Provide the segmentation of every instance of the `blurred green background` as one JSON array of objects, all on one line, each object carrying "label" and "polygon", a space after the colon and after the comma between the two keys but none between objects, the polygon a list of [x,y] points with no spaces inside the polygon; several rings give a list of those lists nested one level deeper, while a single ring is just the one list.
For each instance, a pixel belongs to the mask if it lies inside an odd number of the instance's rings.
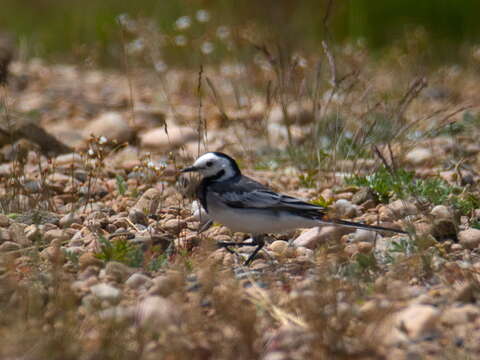
[{"label": "blurred green background", "polygon": [[[293,1],[289,0],[62,0],[2,0],[0,15],[0,31],[7,31],[15,36],[24,57],[40,56],[55,61],[91,61],[98,65],[114,66],[121,64],[123,47],[127,43],[134,42],[136,34],[122,30],[118,23],[119,15],[124,14],[124,18],[147,21],[150,30],[154,27],[162,37],[162,50],[165,61],[188,65],[190,56],[176,48],[191,44],[203,44],[206,54],[209,49],[205,42],[214,44],[215,53],[212,57],[218,60],[225,56],[245,38],[245,33],[251,32],[253,38],[261,36],[262,41],[278,43],[287,48],[306,51],[319,49],[320,43],[324,36],[323,20],[328,1],[314,0]],[[378,53],[392,44],[401,44],[408,41],[411,34],[420,31],[425,38],[433,58],[441,61],[448,60],[456,61],[460,46],[480,43],[480,0],[333,0],[333,7],[329,21],[330,37],[339,43],[361,39],[372,50]],[[222,31],[228,31],[228,36],[236,41],[226,44],[218,44]],[[189,24],[176,22],[183,16],[188,16]],[[207,16],[197,14],[202,9],[207,11]]]}]

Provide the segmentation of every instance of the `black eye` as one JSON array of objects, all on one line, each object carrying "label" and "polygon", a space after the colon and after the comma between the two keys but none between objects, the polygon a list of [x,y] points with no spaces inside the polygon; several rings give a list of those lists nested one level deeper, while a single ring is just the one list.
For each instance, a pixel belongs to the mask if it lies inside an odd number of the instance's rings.
[{"label": "black eye", "polygon": [[207,161],[206,164],[207,167],[211,167],[213,164],[213,162],[211,161]]}]

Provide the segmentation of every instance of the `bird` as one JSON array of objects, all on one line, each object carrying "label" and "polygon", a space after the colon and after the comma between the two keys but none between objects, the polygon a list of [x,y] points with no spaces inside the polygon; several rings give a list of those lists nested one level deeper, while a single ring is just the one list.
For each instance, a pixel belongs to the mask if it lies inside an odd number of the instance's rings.
[{"label": "bird", "polygon": [[236,161],[227,154],[220,152],[207,152],[196,159],[192,165],[182,169],[181,173],[195,172],[199,174],[201,179],[196,188],[195,195],[208,215],[210,220],[224,225],[233,231],[251,234],[252,242],[243,243],[233,242],[221,242],[217,244],[231,252],[230,246],[257,246],[244,263],[248,266],[265,244],[265,238],[266,234],[280,233],[301,228],[308,228],[326,225],[334,225],[374,231],[383,231],[404,234],[408,233],[406,231],[343,220],[329,217],[326,208],[285,194],[279,193],[249,177],[243,175]]}]

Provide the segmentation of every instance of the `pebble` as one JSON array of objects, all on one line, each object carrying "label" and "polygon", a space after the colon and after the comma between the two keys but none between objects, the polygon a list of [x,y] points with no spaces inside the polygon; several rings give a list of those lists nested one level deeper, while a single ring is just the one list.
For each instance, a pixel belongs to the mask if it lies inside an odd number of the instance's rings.
[{"label": "pebble", "polygon": [[136,224],[148,225],[148,216],[155,214],[159,205],[161,197],[160,191],[154,188],[150,188],[142,194],[134,206],[130,209],[129,213],[129,217],[132,222]]},{"label": "pebble", "polygon": [[363,229],[357,229],[353,237],[355,242],[373,242],[375,241],[377,237],[381,237],[376,232]]},{"label": "pebble", "polygon": [[159,295],[163,297],[166,297],[170,295],[181,282],[181,277],[177,274],[173,273],[172,274],[156,276],[153,280],[153,286],[149,290],[149,295]]},{"label": "pebble", "polygon": [[67,235],[63,230],[59,229],[54,229],[46,232],[45,232],[44,236],[44,240],[47,242],[51,242],[51,241],[56,239],[61,241],[65,241],[69,240],[68,236]]},{"label": "pebble", "polygon": [[25,233],[26,226],[22,224],[16,223],[12,223],[9,228],[9,231],[10,239],[14,242],[22,246],[28,246],[32,243],[31,242],[27,237]]},{"label": "pebble", "polygon": [[11,219],[7,216],[3,214],[0,214],[0,227],[5,228],[7,227],[12,223]]},{"label": "pebble", "polygon": [[276,240],[269,246],[270,250],[276,253],[281,254],[288,248],[288,242],[280,240]]},{"label": "pebble", "polygon": [[293,241],[293,245],[297,247],[305,247],[310,249],[314,249],[320,244],[329,241],[339,241],[342,236],[356,230],[349,228],[345,227],[333,226],[324,226],[322,227],[316,227],[305,231]]},{"label": "pebble", "polygon": [[428,305],[414,304],[392,315],[387,321],[388,324],[384,331],[378,332],[384,334],[384,343],[392,345],[407,342],[411,339],[418,339],[436,329],[438,323],[441,315],[439,310],[435,307]]},{"label": "pebble", "polygon": [[10,241],[6,241],[0,245],[0,252],[8,252],[15,251],[21,249],[21,245],[15,242]]},{"label": "pebble", "polygon": [[357,242],[358,251],[361,253],[365,254],[370,253],[373,249],[373,243],[369,242],[359,242],[358,244]]},{"label": "pebble", "polygon": [[110,261],[106,264],[105,269],[105,273],[107,277],[117,282],[121,283],[125,281],[130,275],[133,271],[131,268],[124,264],[116,261]]},{"label": "pebble", "polygon": [[82,222],[80,215],[79,216],[76,212],[72,212],[63,216],[59,221],[59,223],[60,227],[64,228],[68,227],[74,223],[81,224]]},{"label": "pebble", "polygon": [[452,326],[460,324],[470,323],[475,321],[476,319],[480,317],[480,309],[476,306],[472,304],[466,304],[461,306],[448,308],[444,311],[441,317],[441,322],[448,325]]},{"label": "pebble", "polygon": [[151,129],[139,136],[142,147],[153,148],[159,150],[165,150],[175,148],[193,140],[197,140],[198,134],[195,130],[190,127],[168,125],[168,135],[164,126]]},{"label": "pebble", "polygon": [[69,154],[64,154],[56,157],[54,161],[54,163],[58,166],[62,166],[81,165],[83,160],[82,159],[81,155],[80,155],[76,153],[67,153]]},{"label": "pebble", "polygon": [[414,165],[419,165],[427,162],[433,159],[433,153],[431,149],[423,147],[416,147],[408,152],[405,157],[405,160],[410,163]]},{"label": "pebble", "polygon": [[180,219],[171,219],[162,223],[162,228],[168,232],[177,234],[181,232],[187,225],[187,221]]},{"label": "pebble", "polygon": [[372,189],[368,187],[361,187],[353,196],[351,200],[352,204],[359,205],[371,200],[375,203],[378,203],[378,199],[376,195]]},{"label": "pebble", "polygon": [[90,289],[93,295],[99,299],[108,301],[112,303],[117,303],[120,301],[121,295],[121,291],[118,289],[106,283],[98,283],[100,284],[93,285]]},{"label": "pebble", "polygon": [[351,218],[356,216],[358,212],[358,206],[354,205],[349,201],[345,199],[339,199],[333,204],[332,208],[336,215],[340,217],[342,217]]},{"label": "pebble", "polygon": [[179,313],[178,309],[173,302],[160,296],[147,296],[138,306],[136,312],[141,325],[154,329],[161,329],[173,322],[177,321],[179,317]]},{"label": "pebble", "polygon": [[444,205],[437,205],[431,210],[430,214],[436,218],[439,219],[452,219],[454,216],[453,211],[452,213],[451,209]]},{"label": "pebble", "polygon": [[480,243],[480,229],[470,228],[469,229],[462,231],[461,230],[458,234],[458,238],[459,242],[464,248],[469,249],[474,249],[478,247]]},{"label": "pebble", "polygon": [[79,266],[81,270],[83,270],[90,266],[102,267],[103,266],[103,262],[99,259],[92,253],[90,252],[86,252],[79,257]]},{"label": "pebble", "polygon": [[394,201],[387,206],[382,206],[379,211],[379,216],[380,220],[385,221],[392,221],[396,219],[400,219],[405,217],[409,215],[415,215],[419,212],[415,205],[407,201],[398,199]]},{"label": "pebble", "polygon": [[137,224],[148,225],[148,218],[146,214],[142,211],[136,208],[132,208],[129,212],[129,218],[132,223]]},{"label": "pebble", "polygon": [[152,286],[153,282],[149,277],[143,274],[139,273],[134,273],[126,280],[125,284],[129,287],[133,289],[148,288]]},{"label": "pebble", "polygon": [[128,123],[125,119],[124,115],[118,112],[111,111],[102,114],[95,119],[92,120],[86,127],[83,132],[84,135],[87,139],[92,134],[96,136],[104,136],[110,140],[116,140],[119,142],[124,142],[129,140],[132,136],[133,132]]}]

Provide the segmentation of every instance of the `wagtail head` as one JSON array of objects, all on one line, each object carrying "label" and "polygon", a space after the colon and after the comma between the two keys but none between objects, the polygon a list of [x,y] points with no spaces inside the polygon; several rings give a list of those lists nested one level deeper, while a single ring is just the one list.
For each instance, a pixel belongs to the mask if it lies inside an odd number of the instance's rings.
[{"label": "wagtail head", "polygon": [[235,177],[241,175],[240,169],[234,159],[224,153],[218,152],[209,152],[199,157],[192,166],[185,168],[181,170],[182,173],[189,172],[197,172],[204,178],[211,178],[217,181],[224,181]]}]

